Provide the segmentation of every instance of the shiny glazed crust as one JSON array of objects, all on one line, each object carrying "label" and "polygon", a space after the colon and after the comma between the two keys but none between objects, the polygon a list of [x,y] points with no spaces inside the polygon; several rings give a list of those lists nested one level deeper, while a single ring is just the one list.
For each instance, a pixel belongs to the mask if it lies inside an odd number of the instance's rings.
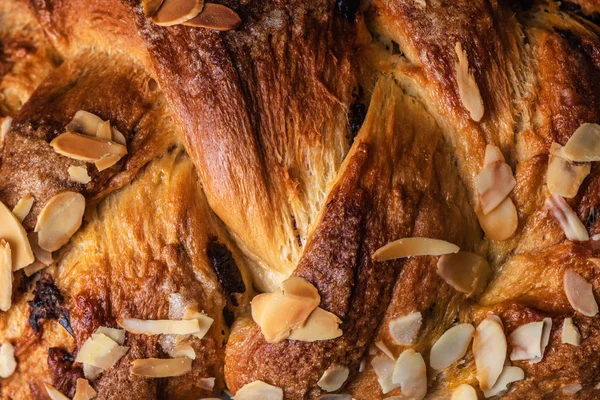
[{"label": "shiny glazed crust", "polygon": [[[360,400],[401,396],[400,388],[384,395],[370,361],[382,352],[373,345],[381,340],[396,358],[408,347],[395,344],[387,328],[392,319],[418,311],[424,317],[414,349],[429,363],[430,348],[447,329],[458,323],[478,324],[491,313],[501,318],[506,336],[525,323],[552,318],[550,341],[541,362],[513,361],[526,375],[501,397],[509,399],[598,399],[600,316],[586,317],[572,310],[563,288],[563,272],[569,267],[593,284],[596,299],[600,285],[596,251],[588,242],[570,242],[546,207],[546,174],[552,141],[564,145],[581,123],[600,123],[600,7],[595,1],[431,0],[265,0],[219,1],[238,13],[243,24],[227,33],[180,25],[161,27],[145,17],[138,0],[0,0],[0,19],[16,27],[0,31],[0,116],[14,118],[0,157],[0,200],[11,209],[28,192],[37,200],[23,227],[32,231],[44,202],[66,189],[84,194],[87,203],[84,225],[55,256],[57,263],[31,278],[15,272],[12,309],[0,315],[0,341],[14,344],[19,369],[0,383],[1,399],[46,399],[44,381],[72,398],[83,367],[72,358],[99,325],[116,327],[117,318],[168,319],[172,295],[194,304],[215,321],[206,337],[191,341],[197,355],[190,373],[180,377],[151,379],[130,375],[130,362],[139,358],[166,358],[164,337],[127,334],[128,354],[93,383],[99,399],[185,399],[214,397],[226,389],[232,394],[257,379],[283,389],[285,399],[316,399],[327,393],[316,383],[330,366],[347,365],[351,374],[339,392]],[[340,317],[343,336],[328,341],[267,343],[249,313],[253,293],[274,291],[288,276],[301,276],[318,288],[322,308]],[[66,168],[82,163],[55,153],[48,143],[61,133],[76,111],[84,109],[111,121],[126,136],[129,155],[102,173],[88,167],[92,181],[85,185],[70,181]],[[486,258],[494,272],[483,294],[471,299],[455,290],[436,273],[437,257],[426,256],[375,263],[370,256],[381,246],[402,237],[426,237],[446,240]],[[517,181],[510,195],[520,219],[515,235],[505,241],[492,241],[481,231],[475,211],[478,200],[476,182],[488,143],[500,147]],[[471,347],[464,358],[442,371],[427,368],[428,399],[448,399],[455,388],[465,382],[480,391]],[[576,197],[567,201],[591,235],[599,234],[600,175],[594,162]],[[459,95],[455,43],[461,42],[486,109],[480,122],[473,122]],[[582,336],[579,348],[561,342],[563,319],[572,317]],[[214,390],[202,389],[200,380],[215,377]],[[581,384],[575,396],[563,390]]]}]

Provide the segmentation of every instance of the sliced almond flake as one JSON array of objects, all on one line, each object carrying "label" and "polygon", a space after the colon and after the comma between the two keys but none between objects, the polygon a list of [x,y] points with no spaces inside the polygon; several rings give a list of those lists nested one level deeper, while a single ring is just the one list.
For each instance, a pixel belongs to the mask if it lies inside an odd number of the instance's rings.
[{"label": "sliced almond flake", "polygon": [[486,215],[485,216],[481,210],[477,210],[477,218],[482,229],[489,238],[493,240],[500,241],[506,240],[513,236],[518,226],[518,216],[516,208],[510,197],[506,197],[499,205]]},{"label": "sliced almond flake", "polygon": [[513,176],[512,170],[508,164],[499,161],[485,166],[477,176],[476,186],[480,197],[480,203],[482,212],[486,215],[499,205],[505,199],[515,186],[516,182]]},{"label": "sliced almond flake", "polygon": [[392,376],[394,372],[395,366],[395,361],[386,356],[376,356],[371,360],[371,364],[378,378],[378,381],[384,395],[395,389],[400,387],[400,383],[392,383]]},{"label": "sliced almond flake", "polygon": [[98,129],[98,126],[104,122],[101,118],[94,114],[83,110],[78,110],[75,114],[71,121],[66,127],[67,131],[72,132],[76,132],[91,136],[95,135]]},{"label": "sliced almond flake", "polygon": [[204,378],[200,379],[199,384],[199,388],[209,391],[211,391],[214,389],[215,383],[215,379],[214,377],[210,377],[208,378]]},{"label": "sliced almond flake", "polygon": [[392,377],[392,383],[400,384],[402,393],[406,397],[416,400],[420,400],[424,398],[427,393],[427,377],[426,373],[427,369],[424,360],[420,354],[411,349],[407,349],[401,354],[396,362]]},{"label": "sliced almond flake", "polygon": [[115,165],[121,158],[120,156],[116,155],[108,155],[98,160],[94,163],[96,167],[100,172],[105,170]]},{"label": "sliced almond flake", "polygon": [[96,137],[102,139],[111,141],[113,136],[111,128],[110,121],[106,120],[108,121],[103,121],[97,128]]},{"label": "sliced almond flake", "polygon": [[581,384],[577,383],[573,384],[564,385],[562,388],[563,393],[570,395],[573,395],[580,391],[583,388]]},{"label": "sliced almond flake", "polygon": [[517,381],[524,379],[524,373],[522,369],[518,367],[514,366],[504,366],[503,370],[494,386],[487,390],[484,390],[484,396],[487,398],[499,395],[505,392],[510,388],[510,384]]},{"label": "sliced almond flake", "polygon": [[90,400],[94,398],[98,393],[90,386],[88,379],[78,378],[76,382],[76,391],[73,400]]},{"label": "sliced almond flake", "polygon": [[451,400],[478,400],[477,392],[473,387],[467,384],[460,384],[452,393]]},{"label": "sliced almond flake", "polygon": [[104,370],[100,368],[87,364],[83,363],[83,370],[85,378],[92,382],[96,380],[103,372]]},{"label": "sliced almond flake", "polygon": [[367,360],[365,356],[361,361],[359,367],[359,372],[363,372],[366,366],[366,364]]},{"label": "sliced almond flake", "polygon": [[465,50],[463,50],[461,42],[457,42],[455,46],[455,51],[459,61],[455,64],[456,76],[460,98],[463,105],[469,112],[472,120],[477,122],[481,120],[484,114],[484,104],[476,81],[473,74],[469,72],[469,64],[467,54]]},{"label": "sliced almond flake", "polygon": [[473,350],[477,371],[477,378],[483,391],[488,390],[492,388],[498,379],[503,369],[506,357],[507,345],[506,338],[502,326],[493,319],[488,317],[480,323],[475,332],[473,343]]},{"label": "sliced almond flake", "polygon": [[30,212],[32,208],[34,202],[34,198],[29,193],[19,200],[15,206],[12,211],[13,213],[18,219],[21,223],[25,219]]},{"label": "sliced almond flake", "polygon": [[68,169],[69,179],[74,182],[85,184],[91,182],[91,178],[88,173],[86,166],[70,166]]},{"label": "sliced almond flake", "polygon": [[288,338],[290,340],[296,340],[310,342],[328,340],[342,336],[343,332],[339,327],[341,320],[334,314],[318,307],[310,314],[303,327],[293,329]]},{"label": "sliced almond flake", "polygon": [[420,312],[414,312],[404,316],[400,316],[390,321],[388,327],[391,338],[396,344],[408,346],[414,344],[422,324],[422,316]]},{"label": "sliced almond flake", "polygon": [[330,367],[325,371],[320,379],[317,383],[319,387],[327,392],[332,392],[337,390],[341,388],[348,378],[349,374],[349,367],[339,365],[335,365]]},{"label": "sliced almond flake", "polygon": [[41,248],[39,245],[38,233],[32,232],[28,234],[28,238],[31,248],[36,260],[40,262],[45,266],[51,265],[54,261],[52,253],[48,251]]},{"label": "sliced almond flake", "polygon": [[25,230],[16,216],[0,201],[0,237],[10,243],[12,267],[13,271],[21,269],[30,264],[34,261],[34,256]]},{"label": "sliced almond flake", "polygon": [[130,333],[150,335],[169,334],[174,334],[183,335],[196,333],[200,331],[200,328],[198,320],[193,318],[185,320],[145,320],[129,318],[119,318],[117,321],[118,325]]},{"label": "sliced almond flake", "polygon": [[94,162],[108,155],[117,155],[122,157],[127,154],[127,147],[112,141],[75,133],[67,132],[56,137],[50,144],[58,154],[77,160],[89,162]]},{"label": "sliced almond flake", "polygon": [[564,274],[564,290],[568,300],[574,310],[586,316],[593,317],[598,313],[598,306],[593,293],[593,286],[580,275],[571,269],[567,269]]},{"label": "sliced almond flake", "polygon": [[170,26],[183,23],[197,16],[202,10],[204,6],[204,0],[164,0],[164,1],[156,13],[151,19],[156,24],[162,26]]},{"label": "sliced almond flake", "polygon": [[393,259],[417,256],[435,256],[452,253],[458,253],[459,247],[453,244],[443,240],[418,237],[400,239],[389,243],[375,251],[372,256],[373,260],[378,261],[384,261]]},{"label": "sliced almond flake", "polygon": [[437,370],[445,369],[463,357],[466,353],[474,333],[475,329],[470,323],[464,323],[455,326],[447,330],[434,344],[431,349],[430,356],[430,366]]},{"label": "sliced almond flake", "polygon": [[44,383],[44,387],[45,387],[47,393],[51,400],[71,400],[51,385]]},{"label": "sliced almond flake", "polygon": [[183,22],[183,25],[210,29],[220,31],[226,31],[236,29],[241,23],[241,19],[238,14],[229,8],[219,4],[213,3],[206,3],[201,13],[191,19]]},{"label": "sliced almond flake", "polygon": [[10,244],[3,239],[0,239],[0,310],[6,311],[10,308],[12,299],[12,265]]},{"label": "sliced almond flake", "polygon": [[498,162],[505,163],[505,159],[502,152],[498,146],[491,144],[487,144],[486,147],[484,161],[483,166],[484,168],[491,164]]},{"label": "sliced almond flake", "polygon": [[450,286],[459,291],[466,294],[470,297],[480,294],[484,289],[491,274],[491,270],[487,261],[484,257],[470,252],[461,251],[455,254],[448,254],[440,257],[437,264],[437,272]]},{"label": "sliced almond flake", "polygon": [[7,378],[15,372],[17,365],[14,355],[14,348],[11,343],[5,341],[0,347],[0,378]]},{"label": "sliced almond flake", "polygon": [[95,332],[96,333],[103,334],[105,335],[120,345],[123,345],[125,340],[125,331],[121,329],[105,327],[103,326],[99,326]]},{"label": "sliced almond flake", "polygon": [[560,225],[567,238],[572,241],[589,241],[589,235],[584,225],[578,217],[577,215],[565,201],[561,196],[552,195],[546,199],[546,206]]},{"label": "sliced almond flake", "polygon": [[26,276],[29,277],[42,270],[48,267],[41,262],[37,260],[36,259],[33,263],[23,268],[23,270]]},{"label": "sliced almond flake", "polygon": [[295,296],[312,299],[312,300],[320,302],[320,296],[315,286],[303,278],[299,277],[291,277],[282,282],[281,287],[284,294],[285,295]]},{"label": "sliced almond flake", "polygon": [[113,141],[124,146],[126,146],[126,139],[124,135],[118,130],[114,127],[111,127],[113,137]]},{"label": "sliced almond flake", "polygon": [[180,342],[175,345],[174,352],[173,356],[176,358],[177,357],[186,357],[191,359],[194,360],[196,359],[196,354],[194,349],[191,345],[190,343],[182,341],[183,342]]},{"label": "sliced almond flake", "polygon": [[37,222],[34,230],[38,235],[38,244],[43,249],[52,252],[59,249],[71,239],[72,235],[81,227],[85,206],[85,197],[79,193],[67,191],[58,194],[49,199],[39,214]]},{"label": "sliced almond flake", "polygon": [[573,323],[572,318],[565,318],[562,326],[561,337],[562,343],[570,344],[574,346],[580,346],[581,337],[579,332],[577,328]]},{"label": "sliced almond flake", "polygon": [[395,358],[393,354],[385,344],[381,341],[378,341],[374,343],[377,348],[379,349],[390,358],[390,359],[395,360]]},{"label": "sliced almond flake", "polygon": [[177,357],[179,358],[167,359],[159,359],[155,358],[139,359],[132,361],[131,373],[134,375],[152,378],[158,378],[180,376],[189,373],[192,368],[192,360],[186,357]]},{"label": "sliced almond flake", "polygon": [[184,312],[183,319],[186,320],[197,320],[199,325],[199,331],[192,334],[199,339],[202,339],[208,332],[214,321],[215,320],[211,318],[193,308],[187,307]]},{"label": "sliced almond flake", "polygon": [[144,16],[148,18],[149,17],[151,17],[156,14],[156,13],[162,4],[164,0],[142,0],[142,4],[144,12]]},{"label": "sliced almond flake", "polygon": [[549,160],[546,179],[548,189],[551,194],[561,196],[567,198],[572,198],[576,196],[580,186],[584,179],[589,175],[591,168],[590,163],[580,164],[575,164],[556,155],[551,154],[561,148],[557,143],[553,143],[551,147],[551,153]]},{"label": "sliced almond flake", "polygon": [[552,322],[551,318],[546,318],[542,321],[532,322],[519,326],[509,335],[508,340],[512,348],[510,355],[510,360],[514,361],[525,360],[532,360],[532,362],[539,362],[543,357],[544,351],[549,339]]},{"label": "sliced almond flake", "polygon": [[235,400],[255,400],[259,399],[264,400],[283,400],[283,389],[268,384],[259,380],[246,384],[235,393]]},{"label": "sliced almond flake", "polygon": [[572,135],[564,146],[556,151],[555,154],[567,160],[579,162],[585,162],[600,161],[600,124],[584,123]]},{"label": "sliced almond flake", "polygon": [[1,149],[5,140],[6,135],[10,129],[13,119],[10,117],[5,117],[0,125],[0,149]]},{"label": "sliced almond flake", "polygon": [[121,346],[116,342],[107,336],[101,333],[94,333],[84,343],[77,353],[76,362],[88,364],[103,369],[109,369],[126,353],[129,348]]}]

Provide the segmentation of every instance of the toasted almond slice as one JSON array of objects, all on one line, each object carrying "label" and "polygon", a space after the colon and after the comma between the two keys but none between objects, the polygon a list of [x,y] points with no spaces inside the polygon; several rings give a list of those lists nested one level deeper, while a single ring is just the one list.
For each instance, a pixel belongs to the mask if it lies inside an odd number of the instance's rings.
[{"label": "toasted almond slice", "polygon": [[45,387],[47,393],[51,400],[70,400],[69,398],[60,392],[55,388],[51,385],[44,383],[44,387]]},{"label": "toasted almond slice", "polygon": [[567,238],[572,241],[589,241],[589,235],[585,227],[577,215],[565,201],[562,197],[553,195],[547,198],[545,204],[551,213],[560,225]]},{"label": "toasted almond slice", "polygon": [[524,373],[522,369],[518,367],[512,366],[504,366],[502,372],[498,378],[497,382],[488,390],[484,390],[484,396],[487,398],[499,395],[503,393],[508,390],[511,383],[524,379]]},{"label": "toasted almond slice", "polygon": [[467,54],[465,50],[463,50],[461,42],[457,42],[455,46],[455,51],[459,60],[455,65],[457,83],[460,97],[462,104],[469,112],[472,120],[477,122],[481,120],[484,114],[484,104],[476,81],[473,74],[469,72],[469,66]]},{"label": "toasted almond slice", "polygon": [[600,161],[600,124],[584,123],[577,129],[562,148],[557,150],[555,154],[563,158],[571,161],[582,162]]},{"label": "toasted almond slice", "polygon": [[400,384],[402,393],[406,397],[417,400],[423,399],[427,392],[427,379],[425,362],[420,354],[411,349],[407,349],[401,354],[396,362],[392,377],[392,383]]},{"label": "toasted almond slice", "polygon": [[568,395],[573,395],[580,391],[583,388],[581,384],[577,383],[573,383],[575,384],[570,384],[562,386],[562,392]]},{"label": "toasted almond slice", "polygon": [[437,268],[437,273],[451,286],[460,292],[465,293],[470,297],[481,293],[486,285],[491,272],[488,262],[482,256],[469,252],[461,251],[455,254],[449,254],[441,256],[438,261]]},{"label": "toasted almond slice", "polygon": [[183,317],[184,320],[197,320],[199,325],[199,331],[192,334],[196,337],[201,340],[208,332],[214,321],[215,320],[211,318],[202,313],[198,312],[195,308],[186,307]]},{"label": "toasted almond slice", "polygon": [[492,388],[498,379],[503,369],[506,356],[507,344],[503,328],[500,324],[493,319],[488,317],[480,323],[475,332],[473,343],[473,350],[477,371],[477,378],[483,391],[488,390]]},{"label": "toasted almond slice", "polygon": [[6,311],[10,308],[12,299],[12,265],[10,244],[3,239],[0,239],[0,310]]},{"label": "toasted almond slice", "polygon": [[191,345],[191,344],[187,342],[179,341],[175,346],[173,354],[173,357],[186,357],[192,359],[190,360],[195,360],[196,358],[196,354],[194,349]]},{"label": "toasted almond slice", "polygon": [[164,0],[163,3],[154,16],[151,18],[154,23],[161,26],[170,26],[183,23],[195,17],[203,10],[204,4],[204,0]]},{"label": "toasted almond slice", "polygon": [[[575,164],[556,155],[550,155],[547,174],[547,185],[548,189],[551,194],[561,196],[567,198],[572,198],[577,195],[580,185],[590,172],[592,166],[588,163],[582,164]],[[553,146],[560,148],[560,145],[553,143]]]},{"label": "toasted almond slice", "polygon": [[503,162],[498,161],[484,167],[478,175],[476,184],[478,192],[480,196],[480,203],[482,211],[486,215],[499,205],[508,195],[512,190],[516,184],[512,171],[509,165]]},{"label": "toasted almond slice", "polygon": [[78,378],[76,382],[76,391],[73,400],[90,400],[94,398],[98,393],[90,386],[88,379]]},{"label": "toasted almond slice", "polygon": [[318,306],[310,315],[303,326],[293,330],[287,339],[291,340],[295,340],[311,342],[333,339],[342,336],[343,332],[339,327],[341,320],[334,314],[319,307]]},{"label": "toasted almond slice", "polygon": [[303,278],[299,277],[291,277],[283,281],[281,285],[284,295],[291,295],[308,298],[320,302],[320,296],[316,287],[309,282]]},{"label": "toasted almond slice", "polygon": [[38,244],[43,249],[52,252],[57,250],[67,243],[71,237],[80,228],[85,208],[85,197],[79,193],[67,191],[56,195],[49,199],[38,216],[37,223],[34,230],[38,235]]},{"label": "toasted almond slice", "polygon": [[178,357],[180,358],[166,359],[149,358],[147,359],[139,359],[132,361],[131,373],[134,375],[152,378],[156,378],[180,376],[186,374],[192,370],[192,360],[186,357]]},{"label": "toasted almond slice", "polygon": [[100,172],[111,167],[117,163],[122,157],[118,155],[109,155],[95,161],[95,165],[98,170]]},{"label": "toasted almond slice", "polygon": [[126,139],[124,135],[118,130],[114,127],[111,127],[113,141],[124,146],[126,146]]},{"label": "toasted almond slice", "polygon": [[451,400],[478,400],[477,393],[473,387],[467,384],[460,384],[452,393]]},{"label": "toasted almond slice", "polygon": [[395,362],[387,356],[376,356],[371,360],[371,364],[378,378],[378,381],[381,387],[383,394],[386,394],[395,389],[400,387],[400,383],[392,383],[392,376],[394,372],[395,366]]},{"label": "toasted almond slice", "polygon": [[33,263],[25,267],[23,270],[26,276],[29,277],[33,275],[37,272],[42,270],[48,266],[45,265],[36,259]]},{"label": "toasted almond slice", "polygon": [[374,343],[376,347],[389,357],[390,359],[395,360],[395,358],[393,354],[385,344],[381,341],[378,341]]},{"label": "toasted almond slice", "polygon": [[431,348],[430,357],[430,366],[435,369],[440,370],[445,369],[463,357],[466,353],[474,333],[475,329],[470,323],[464,323],[455,326],[447,330],[435,343]]},{"label": "toasted almond slice", "polygon": [[112,132],[111,128],[110,121],[106,120],[108,121],[104,121],[97,127],[96,136],[100,139],[102,139],[110,141],[112,140]]},{"label": "toasted almond slice", "polygon": [[332,392],[337,390],[341,388],[346,381],[349,375],[349,368],[345,366],[337,365],[333,365],[325,371],[320,379],[317,383],[318,386],[327,392]]},{"label": "toasted almond slice", "polygon": [[154,16],[161,6],[164,0],[142,0],[142,4],[144,12],[144,16],[148,18]]},{"label": "toasted almond slice", "polygon": [[495,145],[489,144],[486,147],[485,156],[483,166],[484,168],[491,164],[498,162],[505,163],[505,159],[499,147]]},{"label": "toasted almond slice", "polygon": [[[512,350],[510,354],[510,360],[514,361],[523,360],[533,360],[542,358],[544,349],[542,347],[545,321],[538,321],[525,324],[518,327],[508,336],[508,342],[512,345]],[[550,325],[551,328],[551,320],[548,318]]]},{"label": "toasted almond slice", "polygon": [[70,132],[66,132],[56,137],[50,144],[58,154],[74,159],[89,162],[93,162],[102,158],[108,155],[117,155],[122,157],[127,154],[127,150],[125,146],[112,141]]},{"label": "toasted almond slice", "polygon": [[391,338],[396,344],[408,346],[414,344],[422,324],[422,316],[420,312],[413,312],[413,313],[390,320],[388,327]]},{"label": "toasted almond slice", "polygon": [[111,339],[120,345],[123,345],[125,340],[125,331],[121,329],[112,328],[101,326],[100,327],[99,326],[95,332],[95,333],[99,334],[103,334]]},{"label": "toasted almond slice", "polygon": [[579,331],[573,323],[572,318],[565,318],[563,322],[561,337],[562,343],[570,344],[574,346],[580,346],[581,337]]},{"label": "toasted almond slice", "polygon": [[123,355],[128,351],[129,347],[120,346],[113,340],[107,336],[101,333],[94,333],[84,343],[77,355],[76,361],[104,369],[109,369],[116,364]]},{"label": "toasted almond slice", "polygon": [[241,19],[238,14],[229,8],[219,4],[213,3],[206,3],[202,12],[193,18],[184,22],[183,25],[205,28],[220,31],[226,31],[236,29],[241,23]]},{"label": "toasted almond slice", "polygon": [[389,243],[375,251],[372,256],[373,260],[378,261],[383,261],[400,258],[428,255],[429,256],[435,256],[452,253],[458,253],[459,247],[453,244],[443,240],[418,237],[400,239]]},{"label": "toasted almond slice", "polygon": [[28,234],[28,239],[33,253],[36,260],[43,264],[45,266],[51,265],[54,261],[52,253],[48,251],[41,248],[39,245],[38,233],[32,232]]},{"label": "toasted almond slice", "polygon": [[92,382],[96,380],[103,372],[104,370],[100,368],[87,364],[83,363],[83,370],[85,378]]},{"label": "toasted almond slice", "polygon": [[86,184],[90,182],[91,178],[88,173],[87,168],[84,166],[70,166],[68,169],[69,179],[72,181],[79,183]]},{"label": "toasted almond slice", "polygon": [[200,331],[200,326],[198,320],[194,318],[187,320],[145,320],[129,318],[119,318],[117,321],[118,325],[120,326],[128,332],[136,334],[154,335],[165,334],[174,334],[183,335],[196,333]]},{"label": "toasted almond slice", "polygon": [[0,378],[6,378],[12,375],[16,369],[17,365],[14,355],[14,348],[11,343],[5,341],[0,347]]},{"label": "toasted almond slice", "polygon": [[485,216],[481,210],[477,210],[477,215],[480,226],[487,236],[492,240],[501,241],[505,240],[513,236],[518,226],[518,217],[516,208],[511,199],[507,197],[494,209],[488,214]]},{"label": "toasted almond slice", "polygon": [[34,256],[25,230],[15,215],[0,201],[0,238],[4,239],[10,244],[11,252],[12,267],[13,271],[21,269],[30,264],[34,261]]},{"label": "toasted almond slice", "polygon": [[13,213],[19,220],[21,223],[25,219],[30,212],[34,202],[34,198],[29,193],[19,200],[15,206],[12,211]]},{"label": "toasted almond slice", "polygon": [[574,310],[586,316],[593,317],[598,313],[598,306],[593,293],[593,286],[579,274],[570,269],[567,269],[564,274],[564,290],[568,300]]},{"label": "toasted almond slice", "polygon": [[76,132],[91,136],[95,135],[97,131],[99,125],[104,122],[101,118],[94,114],[83,110],[78,110],[75,114],[71,121],[66,127],[68,132]]},{"label": "toasted almond slice", "polygon": [[5,117],[0,125],[0,149],[1,149],[5,140],[6,135],[10,129],[13,119],[10,117]]},{"label": "toasted almond slice", "polygon": [[215,379],[214,377],[210,377],[208,378],[204,378],[200,379],[199,383],[199,387],[202,389],[209,391],[211,391],[214,389],[215,383]]},{"label": "toasted almond slice", "polygon": [[235,393],[235,400],[255,400],[259,399],[264,400],[283,400],[283,389],[268,384],[259,380],[246,384]]}]

